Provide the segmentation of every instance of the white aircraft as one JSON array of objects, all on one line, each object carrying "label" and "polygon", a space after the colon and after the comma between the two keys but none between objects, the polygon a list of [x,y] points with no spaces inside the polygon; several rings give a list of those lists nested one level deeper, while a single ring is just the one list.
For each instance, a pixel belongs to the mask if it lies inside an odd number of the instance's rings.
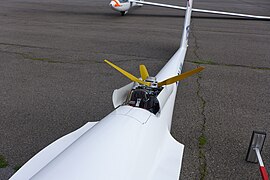
[{"label": "white aircraft", "polygon": [[[104,118],[98,122],[89,122],[77,130],[57,140],[42,150],[32,158],[9,179],[14,180],[38,179],[51,180],[67,179],[92,180],[175,180],[179,178],[181,167],[184,145],[177,142],[170,134],[171,124],[178,82],[183,79],[201,71],[203,67],[181,74],[182,69],[188,45],[188,40],[193,0],[187,0],[185,19],[180,48],[176,52],[167,63],[155,77],[150,77],[144,65],[140,65],[140,70],[141,78],[136,77],[110,62],[106,60],[104,61],[134,82],[118,89],[114,90],[112,99],[115,110]],[[117,3],[124,8],[124,3],[114,0],[111,5],[115,8]],[[128,0],[128,9],[118,9],[125,12],[134,5]],[[142,4],[147,2],[138,1]],[[131,1],[133,2],[138,4],[137,1]]]},{"label": "white aircraft", "polygon": [[79,129],[57,140],[38,153],[16,172],[11,178],[11,180],[42,179],[47,180],[74,179],[101,180],[174,180],[179,178],[180,171],[184,146],[176,141],[170,134],[171,124],[177,89],[177,82],[202,70],[202,67],[181,74],[183,64],[187,49],[188,43],[189,28],[191,16],[192,0],[188,0],[187,9],[182,38],[180,47],[168,62],[155,77],[150,77],[144,65],[140,65],[141,79],[136,77],[106,60],[104,61],[134,82],[113,91],[113,104],[116,109],[99,122],[89,122]]},{"label": "white aircraft", "polygon": [[[159,3],[147,2],[143,0],[112,0],[109,4],[112,9],[121,13],[122,17],[123,16],[133,7],[136,6],[140,6],[147,5],[161,7],[175,9],[182,10],[186,10],[186,7],[177,6],[173,5],[163,4]],[[234,16],[246,18],[252,18],[266,20],[270,20],[270,17],[266,16],[261,16],[245,14],[235,13],[221,11],[209,10],[200,9],[192,8],[192,12],[206,13],[223,15],[230,16]]]}]

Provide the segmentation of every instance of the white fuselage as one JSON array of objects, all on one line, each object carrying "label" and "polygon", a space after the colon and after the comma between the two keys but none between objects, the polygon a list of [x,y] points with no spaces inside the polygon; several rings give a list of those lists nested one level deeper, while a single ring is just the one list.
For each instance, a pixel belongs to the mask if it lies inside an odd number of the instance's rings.
[{"label": "white fuselage", "polygon": [[[183,150],[184,146],[173,139],[170,133],[171,124],[177,89],[177,82],[169,85],[165,85],[157,96],[160,105],[160,109],[156,114],[152,113],[148,110],[123,104],[123,100],[127,91],[132,89],[132,84],[126,86],[115,91],[112,102],[118,106],[114,111],[98,122],[90,122],[79,129],[59,139],[44,149],[27,162],[16,174],[11,177],[11,180],[36,179],[53,180],[65,179],[109,180],[175,180],[179,178],[182,160]],[[192,0],[189,0],[187,9],[181,46],[168,62],[156,76],[157,80],[161,81],[181,73],[182,68],[187,48],[187,44],[191,12]],[[120,106],[117,105],[120,101]]]},{"label": "white fuselage", "polygon": [[[158,180],[173,180],[178,179],[180,173],[183,150],[183,145],[174,140],[170,133],[175,98],[177,90],[177,84],[175,83],[164,87],[160,94],[166,98],[160,97],[161,109],[156,115],[144,109],[127,105],[120,106],[96,124],[91,125],[87,124],[80,129],[62,138],[50,145],[27,162],[10,180],[29,179],[56,179],[87,179],[104,180],[108,179],[121,180],[136,180],[140,179],[151,180],[153,179]],[[177,69],[175,65],[173,71],[166,71],[166,68],[170,68],[169,63],[164,67],[157,77],[161,79],[180,73],[183,61]],[[172,62],[184,56],[179,49],[169,62]]]},{"label": "white fuselage", "polygon": [[[37,172],[33,172],[32,176],[25,176],[26,180],[30,177],[34,179],[88,179],[103,180],[112,178],[116,180],[162,179],[158,171],[161,165],[166,167],[166,161],[163,160],[164,156],[170,157],[170,154],[165,154],[166,149],[170,148],[170,144],[174,144],[174,146],[182,146],[170,136],[168,124],[171,118],[174,104],[175,93],[172,93],[168,101],[164,107],[164,113],[159,113],[155,115],[146,110],[130,106],[121,106],[115,110],[83,134],[67,148],[57,155]],[[180,153],[175,156],[171,153],[173,161],[167,164],[170,168],[167,174],[171,174],[170,171],[176,171],[173,179],[177,179],[180,172],[180,164],[182,157]],[[13,179],[25,179],[21,176],[14,176]],[[173,87],[176,91],[176,86],[174,83]],[[171,163],[176,164],[173,167]],[[32,163],[30,159],[29,164]]]},{"label": "white fuselage", "polygon": [[[71,179],[84,179],[105,180],[109,179],[120,180],[136,180],[140,179],[151,180],[153,179],[158,180],[173,180],[178,179],[180,173],[183,150],[183,145],[174,140],[170,133],[175,98],[177,90],[177,84],[175,83],[165,87],[160,94],[164,91],[168,91],[164,104],[160,110],[156,115],[144,109],[126,105],[120,106],[100,121],[92,126],[84,127],[60,139],[46,148],[26,163],[10,180],[29,179],[42,179],[46,180]],[[180,73],[183,62],[179,62],[180,66],[172,71],[166,71],[166,68],[170,68],[170,64],[166,65],[158,75],[157,78],[164,79],[169,76]],[[170,61],[172,62],[184,57],[179,49]]]}]

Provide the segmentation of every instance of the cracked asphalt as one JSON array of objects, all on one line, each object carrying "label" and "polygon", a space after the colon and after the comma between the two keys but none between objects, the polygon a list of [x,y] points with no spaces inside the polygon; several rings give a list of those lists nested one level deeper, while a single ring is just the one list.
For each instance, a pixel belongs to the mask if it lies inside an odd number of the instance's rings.
[{"label": "cracked asphalt", "polygon": [[[185,12],[146,6],[132,10],[124,18],[109,8],[108,1],[84,0],[73,1],[69,0],[0,0],[0,141],[0,155],[4,156],[10,166],[0,169],[0,179],[8,179],[14,172],[14,168],[22,165],[39,151],[58,138],[80,127],[89,121],[98,121],[113,110],[111,99],[112,91],[130,82],[105,64],[103,60],[108,59],[130,72],[139,76],[139,64],[145,64],[151,75],[155,75],[179,47],[183,21]],[[222,16],[193,13],[189,46],[184,67],[184,72],[199,66],[204,66],[205,70],[199,74],[181,82],[178,90],[172,127],[172,135],[185,146],[184,158],[181,173],[181,179],[260,179],[258,165],[244,162],[253,129],[270,133],[270,91],[270,21],[247,20]],[[223,0],[217,3],[213,0],[194,1],[194,7],[200,8],[270,16],[270,2],[266,0],[259,0],[255,2],[251,0]],[[267,137],[262,154],[266,167],[270,173],[270,139]],[[167,0],[168,4],[183,5],[185,1]]]}]

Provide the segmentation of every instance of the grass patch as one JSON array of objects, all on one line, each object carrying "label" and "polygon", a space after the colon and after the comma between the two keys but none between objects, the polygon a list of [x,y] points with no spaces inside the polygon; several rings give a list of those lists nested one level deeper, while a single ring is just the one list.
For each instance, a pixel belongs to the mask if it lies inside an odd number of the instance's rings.
[{"label": "grass patch", "polygon": [[184,86],[188,86],[188,83],[186,82],[179,82],[179,85]]},{"label": "grass patch", "polygon": [[199,60],[195,61],[192,61],[192,63],[199,64],[204,64],[215,65],[216,63],[210,60]]},{"label": "grass patch", "polygon": [[17,165],[13,168],[15,172],[19,170],[21,167],[22,166]]},{"label": "grass patch", "polygon": [[204,180],[206,178],[207,174],[207,165],[205,160],[206,156],[205,158],[204,146],[206,145],[207,141],[206,137],[202,134],[199,138],[199,153],[200,165],[199,169],[200,173],[200,180]]},{"label": "grass patch", "polygon": [[39,61],[51,63],[65,63],[61,61],[55,61],[48,58],[44,58],[34,57],[28,54],[22,53],[19,54],[25,59],[28,59],[34,61]]},{"label": "grass patch", "polygon": [[199,138],[199,147],[202,148],[207,142],[207,140],[205,136],[203,135],[202,134]]},{"label": "grass patch", "polygon": [[4,168],[8,166],[8,163],[3,155],[0,155],[0,168]]},{"label": "grass patch", "polygon": [[36,61],[51,61],[47,58],[36,58],[32,57],[28,59],[30,59]]},{"label": "grass patch", "polygon": [[200,167],[200,180],[205,180],[207,175],[207,170],[206,169],[207,167],[205,163],[203,163]]}]

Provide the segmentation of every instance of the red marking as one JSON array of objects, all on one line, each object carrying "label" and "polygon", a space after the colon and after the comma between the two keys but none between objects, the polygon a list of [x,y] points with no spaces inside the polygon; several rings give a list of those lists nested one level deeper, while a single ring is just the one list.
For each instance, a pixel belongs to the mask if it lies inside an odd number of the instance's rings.
[{"label": "red marking", "polygon": [[260,166],[260,170],[262,177],[263,180],[269,180],[268,177],[268,175],[265,167],[264,166]]},{"label": "red marking", "polygon": [[116,0],[112,0],[115,2],[115,7],[120,7],[121,6]]}]

